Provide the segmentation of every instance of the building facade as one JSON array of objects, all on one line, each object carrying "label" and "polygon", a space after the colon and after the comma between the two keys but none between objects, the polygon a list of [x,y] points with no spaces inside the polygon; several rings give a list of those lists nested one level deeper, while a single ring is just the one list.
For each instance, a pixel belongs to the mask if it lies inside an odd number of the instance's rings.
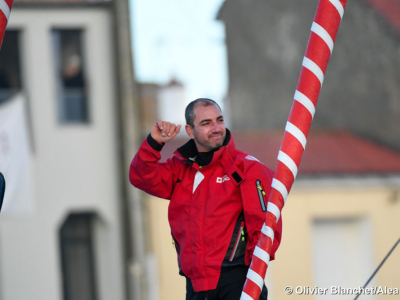
[{"label": "building facade", "polygon": [[[311,26],[318,2],[314,0],[288,1],[273,0],[269,1],[257,0],[246,1],[234,0],[226,0],[220,10],[217,18],[225,24],[229,75],[229,84],[227,102],[232,122],[232,127],[238,129],[265,129],[284,128],[289,114],[301,69],[301,65],[306,48]],[[399,34],[400,2],[396,0],[391,1],[369,0],[356,0],[347,2],[346,10],[337,36],[333,54],[330,60],[321,92],[312,128],[343,128],[400,150],[398,118],[400,114],[400,102],[398,97],[400,86]]]},{"label": "building facade", "polygon": [[[27,153],[29,166],[24,166],[30,175],[22,178],[8,178],[5,170],[7,185],[4,208],[0,216],[0,300],[34,299],[92,300],[103,299],[144,299],[137,295],[140,284],[134,283],[134,276],[128,276],[129,266],[135,262],[131,255],[130,236],[126,213],[127,201],[122,182],[128,169],[122,171],[121,154],[121,144],[120,91],[117,79],[133,81],[120,72],[117,56],[118,27],[115,23],[116,9],[112,1],[35,1],[15,0],[1,52],[1,63],[0,110],[12,104],[15,98],[22,99],[25,115],[28,148]],[[26,179],[32,188],[30,202],[24,210],[13,208],[15,198],[6,196],[12,186],[23,187]]]}]

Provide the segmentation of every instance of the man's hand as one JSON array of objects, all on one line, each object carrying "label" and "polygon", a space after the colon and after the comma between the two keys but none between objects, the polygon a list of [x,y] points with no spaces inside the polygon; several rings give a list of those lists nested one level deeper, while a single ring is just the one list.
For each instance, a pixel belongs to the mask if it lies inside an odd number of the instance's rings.
[{"label": "man's hand", "polygon": [[165,143],[169,141],[175,137],[180,131],[181,127],[181,125],[176,126],[175,124],[168,122],[163,121],[159,119],[153,125],[151,133],[152,138],[159,143]]}]

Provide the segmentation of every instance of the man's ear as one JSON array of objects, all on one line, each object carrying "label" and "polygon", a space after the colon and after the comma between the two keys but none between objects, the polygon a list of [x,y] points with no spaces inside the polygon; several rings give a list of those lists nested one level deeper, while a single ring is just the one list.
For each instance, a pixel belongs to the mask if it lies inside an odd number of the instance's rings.
[{"label": "man's ear", "polygon": [[190,125],[186,124],[185,127],[185,129],[187,133],[191,139],[194,139],[193,129]]}]

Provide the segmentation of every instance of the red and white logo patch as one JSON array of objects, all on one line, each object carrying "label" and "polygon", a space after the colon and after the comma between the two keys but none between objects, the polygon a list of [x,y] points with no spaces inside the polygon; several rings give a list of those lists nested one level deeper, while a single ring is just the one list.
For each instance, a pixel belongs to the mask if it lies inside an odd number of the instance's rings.
[{"label": "red and white logo patch", "polygon": [[216,182],[218,183],[222,183],[231,179],[226,175],[222,176],[224,177],[217,177],[217,178]]}]

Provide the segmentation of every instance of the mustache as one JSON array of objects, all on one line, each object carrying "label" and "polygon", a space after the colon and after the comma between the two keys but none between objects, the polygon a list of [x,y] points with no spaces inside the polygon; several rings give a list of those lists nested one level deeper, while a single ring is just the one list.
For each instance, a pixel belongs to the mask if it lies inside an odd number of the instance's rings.
[{"label": "mustache", "polygon": [[214,134],[209,135],[210,138],[214,137],[223,136],[223,134],[221,131],[220,133]]}]

